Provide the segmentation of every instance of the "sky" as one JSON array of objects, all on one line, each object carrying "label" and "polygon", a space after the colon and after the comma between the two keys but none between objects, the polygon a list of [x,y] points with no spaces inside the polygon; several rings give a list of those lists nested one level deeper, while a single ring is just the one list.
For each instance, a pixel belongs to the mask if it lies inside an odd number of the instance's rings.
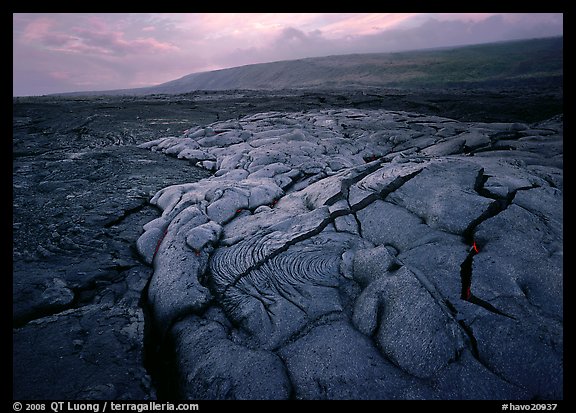
[{"label": "sky", "polygon": [[13,97],[77,91],[91,91],[150,86],[176,79],[188,74],[250,64],[339,54],[388,52],[563,35],[563,13],[192,13],[153,14],[133,13],[14,13],[13,18]]}]

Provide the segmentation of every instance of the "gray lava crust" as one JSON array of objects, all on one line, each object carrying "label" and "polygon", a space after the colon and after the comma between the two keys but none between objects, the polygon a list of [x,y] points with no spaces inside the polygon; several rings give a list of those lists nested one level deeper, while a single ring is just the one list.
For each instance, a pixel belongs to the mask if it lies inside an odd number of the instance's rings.
[{"label": "gray lava crust", "polygon": [[162,210],[162,216],[147,224],[138,242],[139,253],[155,268],[147,294],[157,340],[170,343],[175,394],[192,399],[562,399],[563,355],[562,117],[535,124],[462,122],[446,118],[400,111],[333,109],[296,112],[266,112],[192,128],[181,135],[147,141],[138,147],[189,160],[213,175],[197,182],[172,185],[157,192],[150,202]]}]

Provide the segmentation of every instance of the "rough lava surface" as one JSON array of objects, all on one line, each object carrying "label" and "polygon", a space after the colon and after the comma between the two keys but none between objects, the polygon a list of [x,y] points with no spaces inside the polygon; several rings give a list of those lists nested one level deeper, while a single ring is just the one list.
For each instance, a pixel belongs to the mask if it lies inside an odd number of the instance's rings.
[{"label": "rough lava surface", "polygon": [[534,124],[465,122],[401,111],[336,109],[295,112],[268,112],[191,128],[182,135],[152,140],[139,146],[192,162],[212,172],[212,176],[193,183],[184,182],[161,189],[150,201],[164,212],[146,225],[136,245],[140,254],[155,269],[146,296],[151,315],[153,342],[173,359],[163,374],[170,375],[177,395],[191,399],[563,399],[563,120],[561,116]]}]

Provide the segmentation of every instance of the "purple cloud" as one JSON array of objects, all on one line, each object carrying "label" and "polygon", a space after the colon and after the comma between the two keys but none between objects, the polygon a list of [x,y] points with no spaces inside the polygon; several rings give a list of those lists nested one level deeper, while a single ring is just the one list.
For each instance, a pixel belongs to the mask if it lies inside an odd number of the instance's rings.
[{"label": "purple cloud", "polygon": [[177,51],[178,47],[172,43],[160,41],[149,35],[150,30],[146,30],[149,34],[145,37],[128,38],[127,33],[120,30],[113,30],[101,18],[93,17],[86,20],[87,25],[83,27],[76,25],[70,27],[63,25],[62,21],[58,22],[54,17],[34,19],[26,25],[22,38],[26,43],[39,45],[58,52],[66,52],[123,56],[130,54],[140,54]]},{"label": "purple cloud", "polygon": [[91,53],[112,54],[112,55],[123,56],[130,54],[142,54],[158,52],[175,51],[179,48],[169,43],[159,41],[151,37],[139,38],[128,40],[123,32],[113,31],[98,31],[87,29],[75,29],[78,36],[75,41],[70,43],[70,51],[75,51]]}]

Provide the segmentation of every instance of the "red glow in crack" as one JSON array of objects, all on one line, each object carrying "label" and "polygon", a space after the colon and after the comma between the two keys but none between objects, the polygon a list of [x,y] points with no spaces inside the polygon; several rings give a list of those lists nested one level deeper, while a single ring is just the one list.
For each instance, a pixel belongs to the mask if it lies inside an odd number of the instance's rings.
[{"label": "red glow in crack", "polygon": [[158,241],[152,259],[153,261],[158,251],[163,240],[167,234],[168,230],[166,229],[161,237]]},{"label": "red glow in crack", "polygon": [[469,300],[471,296],[471,289],[469,286],[466,291],[465,298],[467,300]]},{"label": "red glow in crack", "polygon": [[474,253],[479,253],[479,250],[474,240],[472,247],[472,249],[476,252]]}]

